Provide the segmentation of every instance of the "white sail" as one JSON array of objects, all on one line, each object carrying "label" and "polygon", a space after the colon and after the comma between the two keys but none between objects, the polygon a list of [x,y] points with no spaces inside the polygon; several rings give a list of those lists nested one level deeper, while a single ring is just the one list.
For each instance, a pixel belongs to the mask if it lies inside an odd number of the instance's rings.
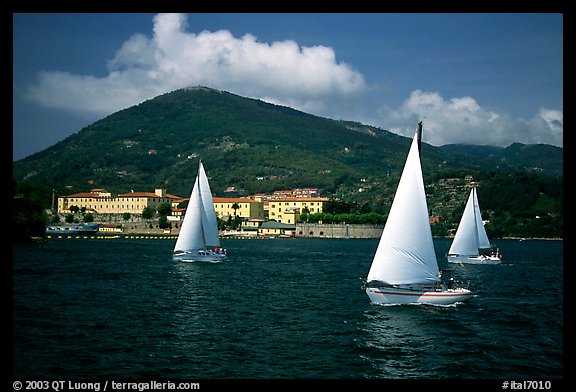
[{"label": "white sail", "polygon": [[202,163],[200,161],[198,176],[199,180],[200,196],[203,205],[202,224],[204,233],[205,245],[212,247],[220,247],[220,242],[218,234],[218,229],[215,209],[214,208],[213,200],[211,191],[205,171]]},{"label": "white sail", "polygon": [[476,223],[478,236],[478,248],[483,249],[487,249],[492,248],[488,238],[483,222],[479,206],[478,198],[476,188],[473,188],[474,196],[474,207]]},{"label": "white sail", "polygon": [[406,284],[430,283],[438,281],[440,276],[431,232],[418,146],[417,133],[413,140],[391,209],[367,278],[367,282],[378,281],[393,285]]},{"label": "white sail", "polygon": [[477,220],[476,220],[474,202],[475,189],[473,188],[470,193],[454,239],[448,253],[456,255],[479,255],[478,248],[479,248]]},{"label": "white sail", "polygon": [[188,252],[205,248],[205,244],[203,228],[202,224],[203,206],[200,196],[199,180],[197,175],[191,194],[188,205],[173,252],[179,251]]},{"label": "white sail", "polygon": [[219,262],[226,258],[226,253],[225,249],[220,248],[216,215],[213,203],[213,199],[207,177],[202,162],[199,162],[199,166],[193,189],[191,193],[190,199],[174,249],[173,259],[184,262],[206,261],[209,262]]},{"label": "white sail", "polygon": [[491,245],[485,230],[479,206],[476,188],[472,188],[464,211],[452,244],[447,254],[454,255],[479,256],[479,249],[490,249]]}]

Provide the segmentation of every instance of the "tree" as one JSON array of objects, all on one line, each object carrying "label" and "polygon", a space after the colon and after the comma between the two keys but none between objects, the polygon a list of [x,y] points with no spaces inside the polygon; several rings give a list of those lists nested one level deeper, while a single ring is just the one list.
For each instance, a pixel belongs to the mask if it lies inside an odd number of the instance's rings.
[{"label": "tree", "polygon": [[12,237],[14,241],[30,241],[31,237],[41,237],[44,235],[46,223],[48,222],[48,217],[44,210],[42,203],[43,197],[41,190],[37,188],[24,183],[19,183],[13,180],[13,230]]},{"label": "tree", "polygon": [[145,207],[142,212],[142,215],[141,215],[143,219],[150,219],[152,218],[154,214],[153,210],[149,207]]},{"label": "tree", "polygon": [[163,215],[161,215],[159,219],[159,227],[163,229],[170,228],[171,226],[170,222],[168,221],[167,216]]},{"label": "tree", "polygon": [[171,206],[169,203],[165,202],[163,203],[162,203],[157,207],[157,211],[159,215],[164,216],[164,217],[171,214]]},{"label": "tree", "polygon": [[126,221],[130,220],[131,216],[130,213],[126,212],[122,214],[122,216],[125,221]]}]

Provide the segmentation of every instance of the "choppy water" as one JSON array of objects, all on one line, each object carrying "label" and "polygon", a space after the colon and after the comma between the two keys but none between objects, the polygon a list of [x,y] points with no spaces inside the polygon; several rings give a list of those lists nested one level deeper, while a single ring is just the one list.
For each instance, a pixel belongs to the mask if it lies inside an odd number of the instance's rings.
[{"label": "choppy water", "polygon": [[186,264],[171,261],[172,240],[132,239],[61,239],[42,244],[14,246],[13,253],[13,377],[67,379],[135,378],[158,379],[500,379],[552,380],[563,378],[563,241],[496,241],[509,264],[492,266],[447,264],[443,258],[450,241],[435,239],[440,267],[468,284],[479,295],[466,303],[445,307],[425,305],[373,306],[361,286],[367,274],[378,240],[279,239],[273,240],[223,240],[230,258],[220,264]]}]

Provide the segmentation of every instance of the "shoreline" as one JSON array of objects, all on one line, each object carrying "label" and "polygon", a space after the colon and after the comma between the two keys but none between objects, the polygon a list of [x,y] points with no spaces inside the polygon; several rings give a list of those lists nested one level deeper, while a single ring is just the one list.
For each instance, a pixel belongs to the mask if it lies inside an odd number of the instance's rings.
[{"label": "shoreline", "polygon": [[[91,233],[52,234],[41,237],[30,237],[31,242],[39,242],[57,239],[115,239],[119,238],[132,239],[177,239],[178,234],[170,233],[134,232],[126,233],[120,232],[116,233],[105,232]],[[336,237],[320,236],[316,237],[304,236],[287,237],[281,236],[245,236],[240,235],[236,236],[220,236],[220,239],[262,240],[277,239],[277,238],[284,239],[379,239],[379,237]],[[554,238],[536,237],[532,238],[520,237],[505,237],[501,238],[495,238],[491,240],[506,240],[529,241],[533,240],[544,241],[563,241],[563,238]],[[452,239],[455,237],[432,237],[435,239]]]}]

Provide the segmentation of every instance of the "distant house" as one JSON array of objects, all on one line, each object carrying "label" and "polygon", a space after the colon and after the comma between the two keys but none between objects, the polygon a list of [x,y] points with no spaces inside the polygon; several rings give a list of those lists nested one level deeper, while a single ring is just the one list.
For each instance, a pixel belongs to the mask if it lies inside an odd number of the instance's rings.
[{"label": "distant house", "polygon": [[287,224],[279,222],[271,221],[263,222],[258,229],[258,236],[262,236],[267,237],[267,236],[276,237],[295,237],[296,226],[293,224]]}]

